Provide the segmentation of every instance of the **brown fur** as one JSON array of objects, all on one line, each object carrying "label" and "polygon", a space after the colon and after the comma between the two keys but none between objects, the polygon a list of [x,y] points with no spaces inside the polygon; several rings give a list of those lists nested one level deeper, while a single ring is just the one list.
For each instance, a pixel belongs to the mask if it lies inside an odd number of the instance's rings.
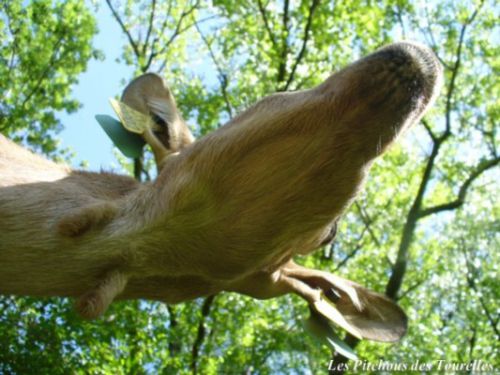
[{"label": "brown fur", "polygon": [[[343,295],[339,304],[369,338],[390,341],[404,333],[405,316],[397,306],[382,296],[351,282],[320,271],[305,269],[292,262],[293,255],[308,253],[319,247],[330,234],[333,225],[354,199],[373,160],[389,146],[398,134],[420,118],[435,96],[442,72],[428,48],[402,42],[385,48],[333,75],[318,87],[305,91],[275,94],[265,98],[218,130],[191,144],[192,136],[181,126],[168,130],[183,140],[170,150],[180,152],[165,159],[161,149],[162,169],[155,183],[139,184],[129,178],[111,174],[77,172],[41,159],[0,136],[0,293],[24,295],[80,297],[76,306],[83,316],[91,318],[101,315],[113,299],[148,298],[173,303],[228,290],[266,299],[294,291],[312,303],[318,296],[318,289],[335,287]],[[169,111],[177,110],[170,94]],[[373,334],[374,326],[383,328]]]}]

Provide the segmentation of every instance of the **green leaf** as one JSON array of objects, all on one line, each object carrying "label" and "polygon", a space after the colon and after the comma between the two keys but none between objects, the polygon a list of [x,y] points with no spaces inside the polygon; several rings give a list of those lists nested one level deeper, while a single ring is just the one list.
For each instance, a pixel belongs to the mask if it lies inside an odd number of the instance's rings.
[{"label": "green leaf", "polygon": [[95,118],[106,133],[120,151],[126,156],[130,158],[139,158],[142,154],[142,150],[146,142],[138,135],[130,132],[123,127],[122,123],[110,116],[106,115],[96,115]]},{"label": "green leaf", "polygon": [[304,321],[304,327],[306,331],[320,342],[328,345],[331,349],[345,357],[352,360],[357,360],[358,358],[356,354],[336,333],[333,328],[326,319],[312,310],[310,317]]},{"label": "green leaf", "polygon": [[330,335],[326,337],[326,339],[331,348],[336,351],[336,352],[349,359],[354,360],[358,360],[358,358],[356,354],[345,342],[341,340],[339,336],[337,336],[333,330],[329,334]]}]

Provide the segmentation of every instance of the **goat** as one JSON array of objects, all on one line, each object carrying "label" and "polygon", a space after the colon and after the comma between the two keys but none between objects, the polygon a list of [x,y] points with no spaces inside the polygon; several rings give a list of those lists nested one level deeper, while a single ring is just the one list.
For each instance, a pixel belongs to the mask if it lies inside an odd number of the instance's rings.
[{"label": "goat", "polygon": [[313,305],[320,301],[322,292],[332,288],[338,293],[337,309],[361,337],[381,341],[395,341],[406,332],[406,316],[394,302],[357,284],[326,272],[302,267],[293,261],[293,256],[308,254],[330,239],[339,218],[355,198],[374,159],[383,153],[399,134],[418,121],[436,97],[442,76],[440,65],[430,49],[414,43],[402,42],[387,46],[337,72],[315,88],[301,91],[276,93],[263,99],[224,126],[196,141],[177,110],[173,96],[160,77],[149,73],[133,81],[121,99],[136,110],[152,116],[163,126],[162,131],[143,134],[152,148],[160,172],[154,182],[139,183],[131,178],[114,174],[76,171],[43,159],[0,136],[0,294],[77,297],[76,308],[84,318],[92,319],[102,315],[113,300],[142,298],[175,303],[224,291],[232,291],[263,299],[295,292]]}]

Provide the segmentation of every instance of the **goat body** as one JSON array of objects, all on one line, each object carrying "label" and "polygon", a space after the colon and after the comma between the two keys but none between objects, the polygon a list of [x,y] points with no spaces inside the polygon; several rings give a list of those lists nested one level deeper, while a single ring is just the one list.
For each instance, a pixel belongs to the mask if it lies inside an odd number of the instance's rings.
[{"label": "goat body", "polygon": [[[355,288],[365,313],[375,315],[372,309],[389,311],[401,321],[400,313],[392,302],[351,282],[320,271],[306,269],[293,263],[293,255],[310,253],[324,242],[338,219],[355,197],[373,160],[389,146],[398,134],[418,120],[435,97],[441,76],[440,68],[431,51],[417,44],[399,43],[383,48],[333,75],[320,85],[310,90],[274,94],[265,98],[214,132],[193,143],[190,134],[176,138],[183,140],[178,153],[156,158],[161,170],[156,181],[140,184],[130,178],[114,174],[81,172],[44,160],[0,136],[0,294],[78,297],[77,307],[84,317],[99,316],[114,299],[145,298],[174,303],[227,290],[265,299],[294,291],[311,302],[317,297],[318,289],[334,287],[341,291],[345,311],[354,315],[347,287]],[[172,97],[169,109],[177,111]],[[189,131],[183,124],[181,132]]]}]

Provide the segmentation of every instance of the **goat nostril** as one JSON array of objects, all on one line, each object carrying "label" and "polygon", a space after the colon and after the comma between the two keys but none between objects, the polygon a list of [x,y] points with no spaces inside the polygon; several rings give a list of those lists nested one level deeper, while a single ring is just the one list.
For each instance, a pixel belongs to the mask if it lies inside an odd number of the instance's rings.
[{"label": "goat nostril", "polygon": [[378,56],[388,62],[387,67],[396,75],[398,80],[401,85],[409,90],[419,92],[428,98],[432,97],[437,87],[439,86],[442,73],[440,64],[436,56],[432,50],[426,46],[411,42],[401,42],[387,46],[374,55]]}]

